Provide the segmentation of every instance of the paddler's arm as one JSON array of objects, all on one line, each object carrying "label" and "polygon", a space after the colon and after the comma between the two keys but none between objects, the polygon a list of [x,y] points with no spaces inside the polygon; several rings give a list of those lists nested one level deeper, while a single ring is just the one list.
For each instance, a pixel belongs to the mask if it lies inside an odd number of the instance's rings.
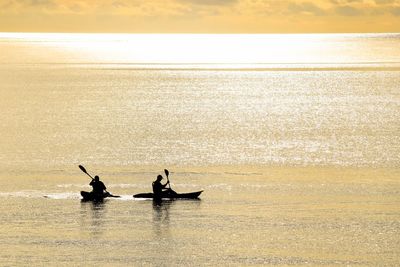
[{"label": "paddler's arm", "polygon": [[162,184],[162,188],[165,188],[169,183],[169,181],[163,185]]}]

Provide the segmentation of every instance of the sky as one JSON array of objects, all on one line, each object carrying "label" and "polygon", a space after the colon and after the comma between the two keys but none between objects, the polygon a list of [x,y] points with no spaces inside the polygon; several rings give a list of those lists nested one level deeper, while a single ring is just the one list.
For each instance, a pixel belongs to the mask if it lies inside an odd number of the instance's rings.
[{"label": "sky", "polygon": [[324,33],[373,32],[400,32],[400,0],[227,0],[0,0],[0,32],[92,32],[99,33],[103,32],[116,33]]}]

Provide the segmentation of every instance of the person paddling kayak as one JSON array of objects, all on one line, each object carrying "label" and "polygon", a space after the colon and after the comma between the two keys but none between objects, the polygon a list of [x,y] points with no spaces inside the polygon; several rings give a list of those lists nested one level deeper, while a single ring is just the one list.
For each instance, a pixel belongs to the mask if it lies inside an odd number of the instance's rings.
[{"label": "person paddling kayak", "polygon": [[91,181],[89,185],[92,186],[93,189],[91,193],[92,193],[96,196],[100,196],[102,197],[104,193],[107,193],[106,188],[106,187],[102,181],[100,181],[99,176],[96,175],[92,181]]},{"label": "person paddling kayak", "polygon": [[[169,184],[169,180],[167,183],[163,184],[161,182],[162,178],[163,179],[162,175],[158,175],[156,179],[152,184],[154,196],[154,198],[161,199],[162,194],[163,190]],[[165,189],[164,191],[166,191]]]},{"label": "person paddling kayak", "polygon": [[94,178],[90,175],[82,165],[77,166],[87,175],[92,179],[92,180],[89,185],[94,189],[90,192],[82,191],[80,192],[82,197],[83,197],[82,201],[102,201],[104,198],[109,197],[113,197],[118,198],[121,196],[117,196],[113,195],[106,191],[106,187],[103,182],[100,181],[99,176],[96,175]]},{"label": "person paddling kayak", "polygon": [[161,180],[165,178],[162,177],[162,175],[158,175],[156,180],[153,183],[153,192],[154,194],[153,199],[156,201],[161,201],[162,197],[167,195],[171,196],[176,195],[176,192],[170,188],[172,187],[170,185],[169,188],[165,189],[169,184],[169,180],[164,184],[161,183]]},{"label": "person paddling kayak", "polygon": [[[163,184],[161,182],[162,178],[163,180],[163,175],[158,175],[156,179],[152,184],[153,188],[153,193],[141,193],[133,195],[134,198],[152,198],[154,202],[158,202],[155,204],[159,204],[163,198],[172,200],[173,199],[198,199],[199,196],[203,191],[192,192],[188,193],[178,193],[171,189],[170,183],[169,180],[169,171],[166,169],[164,169],[165,174],[167,178],[167,183]],[[168,184],[169,188],[165,189]]]}]

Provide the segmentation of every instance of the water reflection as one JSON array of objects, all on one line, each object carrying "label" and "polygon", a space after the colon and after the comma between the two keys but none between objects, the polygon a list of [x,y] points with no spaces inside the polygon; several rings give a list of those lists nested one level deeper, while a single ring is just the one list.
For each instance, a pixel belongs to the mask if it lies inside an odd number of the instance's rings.
[{"label": "water reflection", "polygon": [[107,200],[99,202],[88,201],[90,202],[81,202],[81,226],[84,231],[88,231],[94,238],[99,238],[103,234],[104,228],[105,217],[107,209],[106,208],[106,204]]},{"label": "water reflection", "polygon": [[166,234],[166,233],[169,234],[170,212],[170,208],[174,205],[175,201],[169,200],[168,201],[164,200],[165,201],[154,201],[152,202],[153,210],[153,222],[154,232],[156,236],[162,236]]},{"label": "water reflection", "polygon": [[[201,201],[199,198],[194,200],[187,200],[183,201],[171,200],[163,200],[162,202],[154,201],[152,202],[153,212],[153,222],[154,232],[156,236],[162,237],[168,235],[170,230],[170,225],[173,220],[181,221],[187,216],[181,213],[181,212],[187,209],[194,211],[200,207]],[[171,207],[174,211],[171,217]],[[172,207],[176,206],[175,209]]]}]

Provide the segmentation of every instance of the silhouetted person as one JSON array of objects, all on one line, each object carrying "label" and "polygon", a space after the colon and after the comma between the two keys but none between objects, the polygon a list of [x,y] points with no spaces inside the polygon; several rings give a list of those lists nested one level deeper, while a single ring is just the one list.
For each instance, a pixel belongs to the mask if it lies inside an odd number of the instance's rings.
[{"label": "silhouetted person", "polygon": [[106,188],[106,187],[103,182],[99,180],[99,176],[96,175],[94,179],[91,181],[89,185],[93,187],[92,193],[96,195],[96,196],[100,196],[102,197]]},{"label": "silhouetted person", "polygon": [[168,191],[166,190],[162,190],[169,184],[169,180],[167,183],[163,184],[161,182],[162,178],[163,179],[162,175],[158,175],[156,179],[152,184],[154,196],[153,197],[154,200],[159,201],[161,200],[163,191]]}]

